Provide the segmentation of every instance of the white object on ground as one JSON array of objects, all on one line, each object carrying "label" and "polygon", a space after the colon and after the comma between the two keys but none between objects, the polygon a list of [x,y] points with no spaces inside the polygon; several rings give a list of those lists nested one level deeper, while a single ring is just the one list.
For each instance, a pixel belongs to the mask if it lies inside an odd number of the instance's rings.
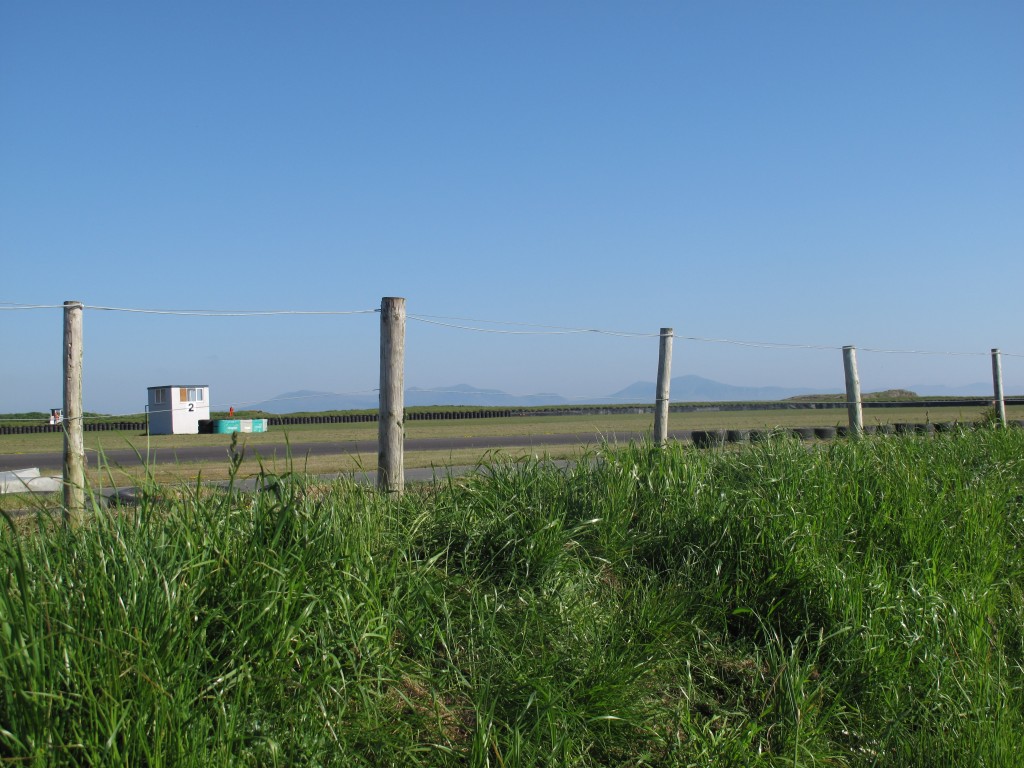
[{"label": "white object on ground", "polygon": [[41,476],[38,467],[26,469],[0,472],[0,493],[57,492],[62,489],[62,477]]}]

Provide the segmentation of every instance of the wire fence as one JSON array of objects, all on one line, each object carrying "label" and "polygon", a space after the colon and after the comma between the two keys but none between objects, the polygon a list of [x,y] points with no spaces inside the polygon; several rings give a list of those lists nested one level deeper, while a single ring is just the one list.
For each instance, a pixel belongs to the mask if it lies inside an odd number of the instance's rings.
[{"label": "wire fence", "polygon": [[[845,396],[804,398],[801,408],[847,408],[849,426],[794,428],[802,439],[826,439],[845,433],[857,436],[882,427],[864,424],[862,393],[854,346],[770,342],[676,334],[672,328],[661,328],[657,334],[588,327],[574,327],[425,315],[406,315],[405,298],[385,298],[381,300],[379,342],[379,406],[376,413],[300,417],[298,423],[377,421],[377,486],[381,491],[402,493],[404,486],[404,422],[415,419],[407,409],[406,394],[415,390],[405,387],[406,351],[406,326],[409,321],[449,332],[500,335],[507,338],[604,337],[627,342],[659,340],[657,378],[653,394],[641,383],[612,396],[649,402],[654,415],[653,440],[659,446],[669,441],[668,414],[681,406],[671,406],[671,373],[672,343],[728,345],[768,352],[842,352]],[[145,429],[147,434],[174,434],[229,431],[263,432],[262,422],[211,419],[211,401],[207,384],[175,384],[148,388],[144,423],[96,418],[91,423],[83,410],[83,311],[200,319],[371,315],[379,310],[186,310],[115,307],[66,302],[61,307],[64,313],[62,361],[65,415],[53,408],[49,429],[64,431],[63,505],[70,521],[84,514],[86,453],[83,437],[87,424],[93,429]],[[753,440],[752,430],[694,430],[684,437],[677,432],[674,439],[690,439],[697,447]],[[1003,352],[992,348],[993,397],[988,399],[1000,423],[1007,423],[1002,371]],[[864,347],[869,354],[959,357],[981,357],[985,352]],[[894,429],[930,431],[955,427],[955,422],[930,423],[885,425]],[[56,309],[56,305],[5,304],[1,308],[6,312]],[[308,356],[311,346],[307,337],[297,343],[288,338],[288,348]],[[512,413],[480,410],[457,413],[461,417],[493,417]],[[0,428],[0,432],[36,431],[44,425],[16,424]],[[882,407],[908,404],[903,396],[888,400],[876,396],[873,405]],[[298,393],[277,398],[296,399],[324,393]],[[476,393],[459,388],[457,397],[465,398]],[[1020,353],[1009,352],[1005,356],[1019,359]],[[927,405],[937,408],[940,404],[931,399]],[[571,362],[562,358],[553,367]],[[771,407],[793,407],[791,402]],[[439,393],[434,390],[427,396],[437,398]],[[960,397],[954,402],[967,405]],[[283,423],[279,416],[271,422]]]},{"label": "wire fence", "polygon": [[[661,333],[608,328],[553,325],[528,322],[426,314],[408,314],[408,321],[444,334],[458,333],[513,337],[594,337],[648,343],[661,337]],[[379,309],[336,309],[314,310],[277,309],[163,309],[83,304],[83,310],[100,313],[212,319],[218,318],[351,317],[379,314]],[[310,406],[299,410],[314,410],[333,399],[363,399],[362,410],[373,409],[378,388],[365,386],[360,388],[333,389],[279,395],[268,398],[222,398],[209,404],[212,411],[247,410],[255,406]],[[771,354],[785,352],[840,353],[843,345],[742,339],[672,333],[671,338],[691,349],[696,346],[741,348]],[[407,397],[418,402],[434,397],[442,407],[457,399],[466,405],[486,408],[498,395],[524,400],[521,408],[501,407],[501,412],[514,413],[526,406],[529,398],[541,403],[546,398],[533,394],[445,388],[425,389],[410,387],[406,389]],[[607,408],[626,407],[654,400],[654,390],[651,384],[649,392],[636,389],[621,394],[574,393],[557,396],[558,402],[545,403],[551,412],[569,412],[583,405],[603,406]],[[856,349],[866,355],[974,358],[988,358],[992,351],[866,347]],[[0,313],[65,310],[65,304],[9,304],[0,304]],[[984,403],[992,397],[976,393],[965,398],[928,399],[924,405]],[[865,408],[908,407],[912,402],[902,398],[876,399],[864,402]],[[850,404],[846,398],[797,405],[793,403],[777,407],[842,408]],[[159,409],[147,408],[124,415],[123,422],[130,423],[156,413]],[[4,418],[9,423],[38,424],[38,415]],[[86,414],[83,419],[103,427],[111,418],[99,414]],[[1001,357],[1016,360],[1024,359],[1024,353],[1003,350]],[[375,374],[372,362],[364,369],[363,376]],[[678,412],[688,407],[677,402],[670,410]],[[977,376],[981,380],[986,366],[979,364]],[[296,354],[302,354],[302,341],[295,343]],[[827,364],[837,369],[834,357]],[[450,341],[440,346],[453,347]]]}]

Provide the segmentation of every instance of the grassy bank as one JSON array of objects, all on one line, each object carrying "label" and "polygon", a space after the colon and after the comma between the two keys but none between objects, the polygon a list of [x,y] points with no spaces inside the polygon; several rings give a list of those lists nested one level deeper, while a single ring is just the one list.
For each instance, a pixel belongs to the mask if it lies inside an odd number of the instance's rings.
[{"label": "grassy bank", "polygon": [[256,495],[184,495],[125,514],[100,511],[77,531],[39,521],[39,530],[7,529],[0,538],[5,574],[0,583],[0,756],[26,765],[667,766],[703,765],[1018,766],[1024,727],[1024,432],[1014,429],[838,441],[813,448],[785,438],[734,451],[654,450],[644,444],[601,453],[567,471],[540,464],[492,467],[472,479],[388,498],[351,484],[314,484],[289,475],[265,477],[269,489]]}]

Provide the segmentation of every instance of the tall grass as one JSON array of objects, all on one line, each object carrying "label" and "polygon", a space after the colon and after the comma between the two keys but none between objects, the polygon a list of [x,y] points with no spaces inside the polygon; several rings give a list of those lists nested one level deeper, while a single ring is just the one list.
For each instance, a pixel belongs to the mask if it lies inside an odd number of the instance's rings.
[{"label": "tall grass", "polygon": [[809,447],[781,436],[737,452],[613,445],[566,470],[540,462],[490,465],[468,480],[442,482],[393,499],[348,483],[321,484],[298,475],[264,475],[257,494],[151,493],[131,512],[96,509],[89,523],[75,530],[40,522],[32,532],[9,527],[0,538],[0,758],[22,765],[657,766],[715,765],[1008,766],[1024,764],[1024,432],[989,429],[927,437],[893,436]]}]

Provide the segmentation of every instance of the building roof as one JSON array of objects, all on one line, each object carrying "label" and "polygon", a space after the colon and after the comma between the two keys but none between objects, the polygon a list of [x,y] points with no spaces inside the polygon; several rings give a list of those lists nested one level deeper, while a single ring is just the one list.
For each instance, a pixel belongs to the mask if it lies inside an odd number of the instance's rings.
[{"label": "building roof", "polygon": [[147,388],[147,390],[177,388],[200,388],[198,387],[208,388],[209,384],[175,384],[171,385],[167,385],[151,386]]}]

